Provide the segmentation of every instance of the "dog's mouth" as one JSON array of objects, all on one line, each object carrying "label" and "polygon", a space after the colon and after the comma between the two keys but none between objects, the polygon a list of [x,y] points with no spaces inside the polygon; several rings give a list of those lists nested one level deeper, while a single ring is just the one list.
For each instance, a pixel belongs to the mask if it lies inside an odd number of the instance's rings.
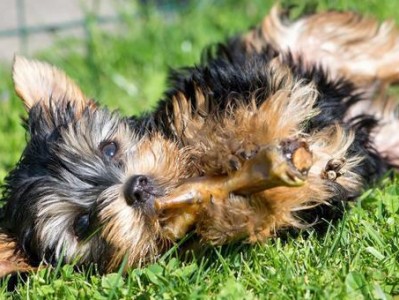
[{"label": "dog's mouth", "polygon": [[[170,194],[165,197],[157,198],[154,203],[156,211],[162,216],[169,219],[168,224],[170,228],[171,219],[178,220],[179,226],[187,227],[181,225],[185,222],[195,222],[195,218],[205,206],[211,203],[228,201],[230,195],[248,196],[254,194],[273,188],[281,186],[290,187],[296,187],[305,184],[309,170],[313,164],[312,154],[305,140],[301,139],[291,139],[285,140],[276,145],[269,145],[261,146],[256,154],[244,162],[241,168],[234,172],[228,175],[216,176],[205,176],[192,178],[184,182],[179,186]],[[181,231],[175,228],[171,238],[181,238]]]}]

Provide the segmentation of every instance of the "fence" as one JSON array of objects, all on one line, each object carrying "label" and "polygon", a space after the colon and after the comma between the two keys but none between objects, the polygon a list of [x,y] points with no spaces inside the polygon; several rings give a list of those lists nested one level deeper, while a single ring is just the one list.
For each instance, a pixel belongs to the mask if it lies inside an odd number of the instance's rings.
[{"label": "fence", "polygon": [[84,37],[87,32],[87,16],[90,15],[90,21],[95,21],[100,26],[108,26],[117,23],[119,19],[116,9],[118,3],[125,3],[131,1],[132,3],[145,4],[148,2],[155,5],[162,10],[175,10],[182,6],[189,3],[189,0],[77,0],[0,0],[0,60],[11,60],[15,53],[29,54],[37,50],[47,46],[53,42],[55,33],[64,32],[69,35]]},{"label": "fence", "polygon": [[[81,0],[9,0],[0,2],[0,59],[5,60],[11,60],[15,53],[29,54],[52,43],[55,35],[60,32],[69,34],[75,36],[84,36],[87,23]],[[111,24],[118,22],[118,17],[113,5],[113,1],[86,0],[85,5],[97,6],[95,19],[100,25]]]}]

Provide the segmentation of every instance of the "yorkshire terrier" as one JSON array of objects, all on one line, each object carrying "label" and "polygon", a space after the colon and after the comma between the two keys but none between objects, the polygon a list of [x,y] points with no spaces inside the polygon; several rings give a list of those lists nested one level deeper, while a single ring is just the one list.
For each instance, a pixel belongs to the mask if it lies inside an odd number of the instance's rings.
[{"label": "yorkshire terrier", "polygon": [[94,263],[102,273],[119,269],[123,261],[126,268],[137,266],[154,260],[190,232],[195,232],[201,243],[219,245],[240,240],[251,242],[262,241],[284,229],[308,226],[319,218],[317,207],[333,208],[343,201],[355,199],[365,187],[399,164],[399,145],[397,105],[388,94],[387,87],[399,79],[399,34],[390,22],[379,23],[350,12],[327,12],[310,15],[291,22],[287,11],[275,7],[257,28],[217,46],[202,65],[172,72],[170,79],[171,88],[152,113],[134,117],[125,117],[101,107],[82,93],[78,86],[60,70],[45,63],[16,57],[13,69],[15,89],[25,106],[28,116],[24,124],[29,137],[19,162],[6,178],[3,190],[5,203],[0,242],[0,275],[33,269],[41,263],[53,264],[59,261],[81,265]]}]

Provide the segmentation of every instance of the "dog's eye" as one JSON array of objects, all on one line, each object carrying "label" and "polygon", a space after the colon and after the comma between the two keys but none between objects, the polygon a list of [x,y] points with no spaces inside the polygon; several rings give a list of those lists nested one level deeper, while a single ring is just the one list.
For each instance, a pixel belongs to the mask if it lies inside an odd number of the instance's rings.
[{"label": "dog's eye", "polygon": [[79,215],[75,220],[73,227],[75,235],[79,238],[82,239],[87,235],[90,223],[89,214],[81,214],[83,215]]},{"label": "dog's eye", "polygon": [[116,143],[114,142],[106,142],[100,146],[101,151],[104,156],[108,158],[112,158],[116,155],[118,148]]}]

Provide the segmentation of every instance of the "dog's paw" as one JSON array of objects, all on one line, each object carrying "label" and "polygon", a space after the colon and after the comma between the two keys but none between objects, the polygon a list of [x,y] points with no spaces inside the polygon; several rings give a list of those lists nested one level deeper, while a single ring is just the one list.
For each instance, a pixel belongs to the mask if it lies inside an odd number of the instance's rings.
[{"label": "dog's paw", "polygon": [[312,153],[309,148],[309,146],[305,139],[299,138],[295,139],[289,139],[283,140],[280,144],[283,153],[286,158],[290,163],[294,169],[306,177],[310,168],[313,164],[313,157]]},{"label": "dog's paw", "polygon": [[327,163],[321,175],[323,179],[334,181],[345,173],[344,167],[346,163],[346,159],[344,158],[340,158],[338,159],[330,159]]}]

